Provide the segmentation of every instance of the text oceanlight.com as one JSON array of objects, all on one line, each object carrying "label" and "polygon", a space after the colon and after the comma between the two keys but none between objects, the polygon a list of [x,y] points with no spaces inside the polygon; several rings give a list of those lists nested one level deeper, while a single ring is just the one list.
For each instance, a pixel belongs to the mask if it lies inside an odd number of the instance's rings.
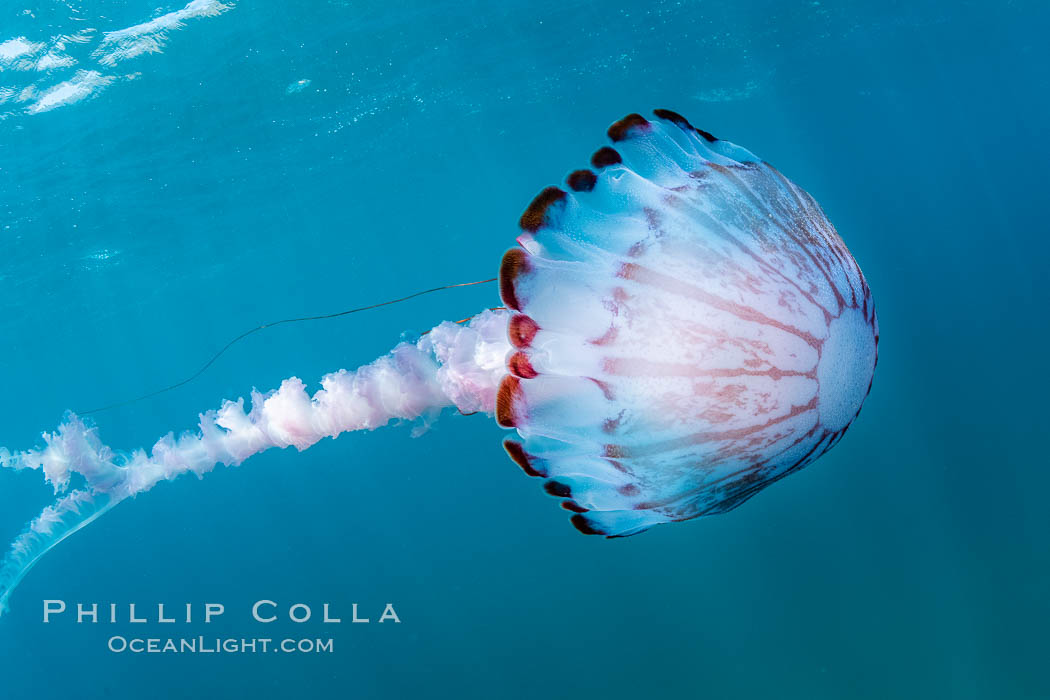
[{"label": "text oceanlight.com", "polygon": [[202,636],[194,638],[148,638],[126,638],[122,636],[113,636],[108,641],[108,650],[117,653],[194,653],[205,654],[224,653],[228,654],[247,653],[332,653],[334,649],[333,639],[288,639],[276,640],[268,638],[206,638]]}]

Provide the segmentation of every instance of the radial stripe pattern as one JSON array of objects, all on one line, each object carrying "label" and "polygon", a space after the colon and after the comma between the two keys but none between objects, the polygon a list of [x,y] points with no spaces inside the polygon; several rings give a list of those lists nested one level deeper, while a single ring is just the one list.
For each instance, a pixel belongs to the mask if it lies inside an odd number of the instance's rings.
[{"label": "radial stripe pattern", "polygon": [[613,145],[600,148],[591,159],[592,168],[571,172],[564,187],[546,187],[521,216],[519,245],[503,257],[500,280],[503,302],[516,313],[508,325],[512,351],[497,398],[497,420],[518,433],[504,442],[509,455],[531,476],[544,478],[547,492],[561,499],[577,528],[588,534],[630,535],[657,524],[731,510],[774,481],[812,462],[836,444],[857,415],[870,388],[877,357],[878,327],[870,290],[858,265],[814,198],[750,152],[696,128],[676,113],[658,109],[653,120],[633,113],[608,128]]}]

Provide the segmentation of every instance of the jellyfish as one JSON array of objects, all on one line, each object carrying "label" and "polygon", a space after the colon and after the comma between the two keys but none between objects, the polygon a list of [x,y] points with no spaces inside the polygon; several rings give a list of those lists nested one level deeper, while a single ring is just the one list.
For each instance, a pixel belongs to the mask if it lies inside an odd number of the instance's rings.
[{"label": "jellyfish", "polygon": [[0,447],[0,467],[41,471],[57,496],[15,539],[0,567],[0,611],[18,582],[48,550],[113,507],[183,473],[202,476],[218,465],[233,466],[270,447],[306,449],[324,438],[434,416],[446,409],[489,415],[510,434],[502,443],[511,460],[561,503],[578,532],[612,538],[633,535],[660,524],[731,511],[769,485],[819,458],[841,440],[870,391],[877,359],[878,325],[870,289],[858,265],[814,198],[741,146],[716,138],[670,110],[655,110],[651,119],[632,113],[608,127],[609,144],[594,152],[588,168],[571,171],[563,185],[543,188],[521,216],[517,245],[506,252],[498,268],[501,305],[458,323],[443,322],[364,367],[328,373],[312,396],[298,377],[288,378],[275,390],[232,401],[199,415],[197,431],[162,436],[150,449],[119,453],[102,442],[94,425],[70,412],[56,431],[43,434],[44,446],[15,453]]}]

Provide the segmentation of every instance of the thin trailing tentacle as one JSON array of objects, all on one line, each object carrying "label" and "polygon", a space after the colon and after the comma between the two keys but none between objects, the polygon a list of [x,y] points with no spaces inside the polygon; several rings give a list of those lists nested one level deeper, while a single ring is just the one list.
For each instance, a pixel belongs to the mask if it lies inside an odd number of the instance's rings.
[{"label": "thin trailing tentacle", "polygon": [[59,498],[40,513],[13,542],[6,556],[0,564],[0,613],[7,611],[8,596],[34,565],[51,549],[66,538],[95,520],[120,502],[123,498],[102,492],[93,493],[86,490],[74,490]]}]

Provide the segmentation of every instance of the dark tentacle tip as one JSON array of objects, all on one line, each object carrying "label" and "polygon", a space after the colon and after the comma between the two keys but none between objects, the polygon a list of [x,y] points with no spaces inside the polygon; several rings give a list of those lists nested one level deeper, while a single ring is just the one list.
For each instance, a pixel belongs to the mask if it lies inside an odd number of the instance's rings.
[{"label": "dark tentacle tip", "polygon": [[615,143],[623,140],[629,137],[632,130],[647,127],[650,123],[641,115],[636,113],[632,113],[611,125],[607,132],[608,137]]},{"label": "dark tentacle tip", "polygon": [[561,498],[571,498],[572,494],[571,487],[564,483],[554,480],[550,480],[544,483],[544,489],[549,494]]},{"label": "dark tentacle tip", "polygon": [[578,192],[583,191],[589,192],[593,190],[597,180],[597,176],[591,170],[585,169],[581,169],[573,172],[567,177],[566,182],[571,189]]},{"label": "dark tentacle tip", "polygon": [[605,533],[595,528],[590,520],[584,514],[576,514],[571,517],[570,521],[577,530],[586,535],[601,535]]},{"label": "dark tentacle tip", "polygon": [[518,348],[523,348],[528,347],[539,331],[539,326],[532,318],[524,314],[515,314],[508,324],[508,334],[511,344]]},{"label": "dark tentacle tip", "polygon": [[519,351],[512,354],[507,362],[508,370],[514,375],[523,379],[531,379],[537,377],[539,373],[534,369],[528,357],[525,353]]},{"label": "dark tentacle tip", "polygon": [[719,139],[708,132],[695,127],[683,116],[673,111],[664,109],[656,109],[653,114],[661,119],[669,121],[687,131],[694,131],[709,142],[713,142]]},{"label": "dark tentacle tip", "polygon": [[502,300],[507,307],[518,311],[521,306],[514,283],[518,277],[529,270],[528,253],[520,247],[508,250],[502,258],[499,271],[499,291]]},{"label": "dark tentacle tip", "polygon": [[547,210],[554,204],[566,198],[566,192],[555,186],[549,186],[539,193],[529,205],[519,220],[519,224],[522,229],[531,233],[538,231],[546,222]]},{"label": "dark tentacle tip", "polygon": [[599,169],[613,165],[623,163],[622,159],[619,153],[613,148],[607,146],[599,149],[593,154],[590,161],[592,166]]},{"label": "dark tentacle tip", "polygon": [[503,446],[508,455],[528,476],[535,477],[545,477],[546,473],[542,468],[542,462],[536,459],[525,451],[523,445],[516,441],[509,439],[504,441]]},{"label": "dark tentacle tip", "polygon": [[689,131],[695,131],[695,129],[687,119],[681,115],[673,111],[664,109],[654,109],[654,115],[659,118],[673,123],[684,130]]},{"label": "dark tentacle tip", "polygon": [[511,428],[516,426],[517,422],[516,408],[515,404],[519,399],[521,391],[519,378],[507,374],[502,380],[498,389],[496,404],[496,416],[498,424],[504,427]]}]

